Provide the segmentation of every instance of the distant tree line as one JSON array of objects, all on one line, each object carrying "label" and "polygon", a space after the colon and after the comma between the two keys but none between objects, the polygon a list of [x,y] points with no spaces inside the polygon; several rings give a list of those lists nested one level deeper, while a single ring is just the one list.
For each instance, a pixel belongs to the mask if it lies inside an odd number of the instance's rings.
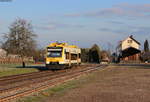
[{"label": "distant tree line", "polygon": [[82,48],[81,51],[81,58],[82,62],[89,62],[96,63],[100,63],[101,56],[100,55],[100,49],[98,45],[96,44],[95,44],[90,48]]},{"label": "distant tree line", "polygon": [[111,55],[110,56],[109,51],[101,50],[99,46],[96,44],[95,44],[90,48],[81,48],[81,58],[82,62],[86,63],[90,63],[88,62],[93,63],[100,63],[100,62],[105,60],[106,62],[106,60],[109,61],[110,61]]}]

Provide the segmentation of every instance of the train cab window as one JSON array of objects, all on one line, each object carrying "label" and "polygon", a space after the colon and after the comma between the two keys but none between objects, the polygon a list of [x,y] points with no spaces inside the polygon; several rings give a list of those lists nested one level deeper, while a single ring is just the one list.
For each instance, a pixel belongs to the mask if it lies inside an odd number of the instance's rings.
[{"label": "train cab window", "polygon": [[62,57],[62,52],[63,48],[59,47],[48,47],[47,50],[47,57]]},{"label": "train cab window", "polygon": [[62,52],[60,51],[51,51],[47,53],[47,56],[50,57],[61,57],[62,56]]}]

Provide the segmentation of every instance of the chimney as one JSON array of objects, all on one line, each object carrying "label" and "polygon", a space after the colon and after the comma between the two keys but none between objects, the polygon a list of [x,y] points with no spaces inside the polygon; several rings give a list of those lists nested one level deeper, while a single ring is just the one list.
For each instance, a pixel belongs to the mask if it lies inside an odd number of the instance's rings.
[{"label": "chimney", "polygon": [[133,38],[133,35],[130,35],[130,38]]}]

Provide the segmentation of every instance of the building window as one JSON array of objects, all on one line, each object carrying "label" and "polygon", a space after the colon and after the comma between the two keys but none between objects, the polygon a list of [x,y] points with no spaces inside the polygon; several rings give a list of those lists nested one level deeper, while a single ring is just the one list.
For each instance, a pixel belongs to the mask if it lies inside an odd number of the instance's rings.
[{"label": "building window", "polygon": [[132,43],[132,40],[128,40],[128,43]]}]

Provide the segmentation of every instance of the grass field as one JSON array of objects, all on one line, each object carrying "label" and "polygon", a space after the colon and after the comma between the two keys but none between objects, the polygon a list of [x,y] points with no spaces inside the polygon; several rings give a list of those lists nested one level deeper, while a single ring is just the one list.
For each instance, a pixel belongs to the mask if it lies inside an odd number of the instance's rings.
[{"label": "grass field", "polygon": [[0,77],[5,76],[13,75],[20,74],[28,73],[33,72],[38,72],[41,67],[42,70],[42,66],[44,68],[43,66],[45,65],[37,65],[31,64],[27,64],[26,68],[22,68],[21,64],[0,64]]}]

